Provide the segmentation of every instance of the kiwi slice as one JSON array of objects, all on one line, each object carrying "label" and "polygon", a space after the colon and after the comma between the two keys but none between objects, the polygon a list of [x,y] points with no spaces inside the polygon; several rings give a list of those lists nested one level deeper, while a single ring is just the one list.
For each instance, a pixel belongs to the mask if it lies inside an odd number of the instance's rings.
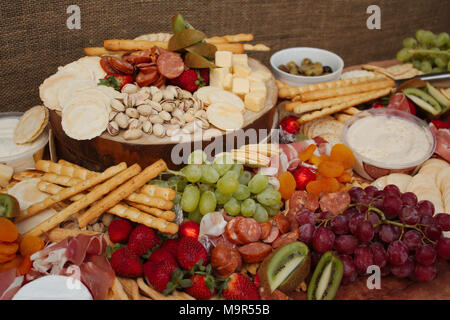
[{"label": "kiwi slice", "polygon": [[0,217],[8,218],[12,218],[16,217],[20,215],[20,206],[18,201],[15,197],[8,194],[0,194]]},{"label": "kiwi slice", "polygon": [[184,60],[186,66],[190,68],[216,68],[215,64],[204,57],[195,53],[191,52],[187,52],[185,55]]},{"label": "kiwi slice", "polygon": [[169,40],[168,46],[168,50],[173,51],[178,51],[188,47],[201,41],[206,38],[206,35],[202,32],[198,30],[192,29],[184,29],[179,32],[175,33]]},{"label": "kiwi slice", "polygon": [[404,94],[421,108],[434,116],[438,115],[441,111],[441,107],[439,103],[431,96],[424,91],[420,89],[416,88],[408,88],[403,90]]},{"label": "kiwi slice", "polygon": [[450,101],[437,89],[429,83],[427,82],[426,86],[428,93],[440,103],[443,107],[442,113],[443,112],[444,112],[450,108]]},{"label": "kiwi slice", "polygon": [[174,16],[173,17],[171,22],[173,33],[176,33],[181,31],[185,29],[194,29],[190,23],[186,20],[184,18],[181,14],[177,14]]},{"label": "kiwi slice", "polygon": [[327,251],[321,258],[314,272],[309,284],[307,294],[308,300],[331,300],[335,297],[343,276],[344,267],[341,260],[333,255],[332,251]]},{"label": "kiwi slice", "polygon": [[186,51],[202,56],[208,59],[212,60],[215,58],[215,54],[217,50],[217,48],[215,45],[204,42],[200,42],[186,48]]},{"label": "kiwi slice", "polygon": [[294,291],[304,280],[309,273],[310,269],[310,259],[308,246],[301,242],[297,241],[285,245],[272,252],[262,263],[258,271],[259,278],[265,287],[269,287],[272,293],[276,289],[286,292]]}]

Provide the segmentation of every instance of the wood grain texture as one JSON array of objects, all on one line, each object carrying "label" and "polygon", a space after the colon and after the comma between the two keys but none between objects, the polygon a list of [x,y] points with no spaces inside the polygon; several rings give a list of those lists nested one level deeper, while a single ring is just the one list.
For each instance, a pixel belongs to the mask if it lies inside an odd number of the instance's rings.
[{"label": "wood grain texture", "polygon": [[[450,31],[450,21],[448,17],[448,2],[437,0],[424,1],[414,0],[401,0],[397,1],[381,0],[376,2],[381,8],[381,30],[367,30],[366,25],[366,8],[374,2],[367,0],[343,0],[339,1],[289,0],[283,1],[261,0],[229,0],[221,1],[200,0],[182,1],[146,0],[88,1],[50,0],[43,2],[36,0],[19,0],[15,1],[2,1],[0,5],[0,66],[3,84],[0,88],[0,98],[5,102],[0,111],[23,111],[39,103],[38,86],[61,65],[66,64],[82,56],[84,47],[101,45],[104,39],[115,38],[132,38],[145,33],[170,31],[170,18],[179,11],[197,28],[209,36],[252,32],[255,36],[253,43],[266,43],[273,51],[266,53],[251,53],[250,55],[268,64],[270,55],[280,49],[296,46],[307,46],[318,47],[333,51],[342,56],[347,66],[374,60],[391,59],[401,47],[402,39],[415,33],[418,28],[425,28],[437,32]],[[67,7],[76,3],[81,9],[81,30],[70,30],[66,27]]]}]

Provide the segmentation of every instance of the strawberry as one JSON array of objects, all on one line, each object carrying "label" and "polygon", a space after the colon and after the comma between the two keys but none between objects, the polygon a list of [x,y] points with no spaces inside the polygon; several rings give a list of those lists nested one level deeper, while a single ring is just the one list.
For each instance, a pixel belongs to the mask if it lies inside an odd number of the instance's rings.
[{"label": "strawberry", "polygon": [[109,224],[108,229],[108,233],[110,240],[114,243],[126,243],[133,228],[131,222],[125,219],[115,219]]},{"label": "strawberry", "polygon": [[150,256],[148,260],[149,261],[157,262],[166,260],[174,264],[178,267],[178,265],[175,256],[166,248],[160,248],[156,250],[150,255]]},{"label": "strawberry", "polygon": [[153,249],[153,248],[161,243],[161,239],[157,236],[153,229],[141,224],[136,227],[131,233],[128,241],[128,245],[129,249],[135,253],[136,255],[140,256],[144,254],[149,250]]},{"label": "strawberry", "polygon": [[291,134],[295,134],[299,132],[300,128],[300,126],[297,121],[298,119],[298,117],[292,116],[288,116],[284,118],[283,118],[281,122],[280,123],[281,128],[285,131]]},{"label": "strawberry", "polygon": [[175,258],[177,255],[177,250],[179,242],[179,240],[175,239],[168,239],[162,244],[161,249],[165,249],[168,250]]},{"label": "strawberry", "polygon": [[130,75],[123,75],[114,73],[110,73],[105,76],[104,79],[100,79],[98,84],[108,86],[120,91],[126,84],[133,83],[134,81],[133,77]]},{"label": "strawberry", "polygon": [[243,275],[239,273],[233,273],[230,277],[226,285],[226,288],[222,291],[222,295],[229,300],[259,300],[258,290],[256,286],[252,283],[250,279]]},{"label": "strawberry", "polygon": [[437,129],[450,129],[450,122],[437,119],[433,120],[431,120],[431,123],[433,123]]},{"label": "strawberry", "polygon": [[207,264],[208,256],[207,252],[203,245],[196,239],[191,237],[183,237],[179,242],[177,250],[177,259],[181,267],[186,270],[190,270],[198,261],[202,259],[202,264],[205,265]]},{"label": "strawberry", "polygon": [[140,277],[143,272],[143,268],[141,262],[136,254],[131,251],[126,247],[115,251],[114,251],[110,259],[110,263],[117,276],[130,277]]},{"label": "strawberry", "polygon": [[148,281],[157,291],[162,292],[166,289],[167,285],[172,278],[172,274],[177,268],[176,264],[169,262],[171,261],[160,261],[156,262],[152,261],[149,261],[144,264],[144,273]]},{"label": "strawberry", "polygon": [[260,286],[260,279],[258,274],[256,274],[254,278],[253,283],[257,288]]},{"label": "strawberry", "polygon": [[192,282],[192,286],[185,289],[187,293],[197,299],[205,300],[209,299],[214,296],[217,292],[215,288],[215,278],[210,275],[195,274],[189,278]]},{"label": "strawberry", "polygon": [[[170,83],[183,89],[192,92],[196,91],[199,87],[204,86],[206,85],[204,79],[201,75],[199,70],[193,69],[189,69],[184,71],[181,75],[176,78],[171,80]],[[208,76],[208,83],[209,81],[209,74]]]},{"label": "strawberry", "polygon": [[210,72],[209,68],[201,68],[203,69],[198,69],[201,77],[203,80],[204,86],[208,86],[209,84],[209,76]]},{"label": "strawberry", "polygon": [[180,226],[178,232],[178,236],[181,238],[187,236],[197,239],[199,234],[200,229],[200,225],[197,222],[193,221],[184,221]]}]

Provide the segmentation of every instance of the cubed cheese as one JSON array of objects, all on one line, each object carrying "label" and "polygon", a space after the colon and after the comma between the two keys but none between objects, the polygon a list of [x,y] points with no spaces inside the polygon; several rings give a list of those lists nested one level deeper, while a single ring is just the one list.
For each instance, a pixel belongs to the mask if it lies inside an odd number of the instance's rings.
[{"label": "cubed cheese", "polygon": [[232,59],[232,65],[239,65],[248,66],[248,58],[247,54],[233,54]]},{"label": "cubed cheese", "polygon": [[228,51],[216,51],[215,56],[215,62],[216,66],[220,67],[229,68],[232,66],[232,56],[233,56],[232,52]]},{"label": "cubed cheese", "polygon": [[250,76],[249,75],[250,80],[257,80],[257,79],[261,80],[265,82],[269,80],[272,76],[271,73],[261,70],[256,71],[252,72]]},{"label": "cubed cheese", "polygon": [[250,83],[250,92],[260,92],[266,94],[266,87],[264,82],[262,81],[255,80],[251,80]]},{"label": "cubed cheese", "polygon": [[238,65],[233,65],[232,69],[233,71],[233,75],[236,77],[247,78],[250,76],[251,72],[251,68],[247,66],[236,64]]},{"label": "cubed cheese", "polygon": [[252,92],[245,95],[244,104],[246,109],[247,109],[254,112],[258,112],[262,110],[264,106],[265,98],[266,94],[259,92]]},{"label": "cubed cheese", "polygon": [[249,93],[250,84],[248,79],[244,78],[235,77],[234,79],[233,77],[232,88],[232,92],[237,95],[242,97],[248,93]]},{"label": "cubed cheese", "polygon": [[0,187],[6,187],[9,183],[11,179],[14,172],[14,170],[12,167],[2,164],[0,164]]},{"label": "cubed cheese", "polygon": [[221,88],[223,88],[223,82],[226,75],[229,74],[231,75],[228,68],[214,68],[210,70],[210,86]]},{"label": "cubed cheese", "polygon": [[231,73],[227,73],[224,78],[223,81],[222,86],[223,84],[223,89],[231,91],[232,89],[232,87],[233,77]]}]

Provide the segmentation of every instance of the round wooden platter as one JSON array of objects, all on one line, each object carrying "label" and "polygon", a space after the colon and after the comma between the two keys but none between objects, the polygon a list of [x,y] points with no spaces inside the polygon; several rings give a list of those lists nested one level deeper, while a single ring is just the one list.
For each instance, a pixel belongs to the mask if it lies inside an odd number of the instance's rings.
[{"label": "round wooden platter", "polygon": [[[232,131],[225,133],[208,141],[175,142],[171,137],[159,138],[153,135],[144,134],[140,139],[129,141],[123,139],[122,132],[117,136],[110,136],[107,132],[91,140],[76,140],[67,136],[62,129],[60,112],[50,111],[50,123],[54,137],[57,157],[78,164],[91,170],[102,171],[108,167],[123,161],[129,165],[137,163],[143,167],[147,166],[159,159],[163,159],[171,169],[179,169],[187,158],[189,152],[178,154],[173,162],[172,150],[176,145],[178,150],[193,150],[200,145],[204,150],[208,145],[216,143],[218,147],[230,137],[236,142],[234,148],[239,147],[238,142]],[[269,130],[275,127],[278,122],[276,107],[278,92],[274,76],[266,82],[267,92],[264,108],[259,112],[244,111],[244,130],[253,129],[257,131],[262,129]],[[248,58],[250,68],[254,71],[262,70],[270,73],[269,69],[256,59]],[[208,148],[214,148],[213,144]],[[181,155],[183,160],[179,160]]]}]

